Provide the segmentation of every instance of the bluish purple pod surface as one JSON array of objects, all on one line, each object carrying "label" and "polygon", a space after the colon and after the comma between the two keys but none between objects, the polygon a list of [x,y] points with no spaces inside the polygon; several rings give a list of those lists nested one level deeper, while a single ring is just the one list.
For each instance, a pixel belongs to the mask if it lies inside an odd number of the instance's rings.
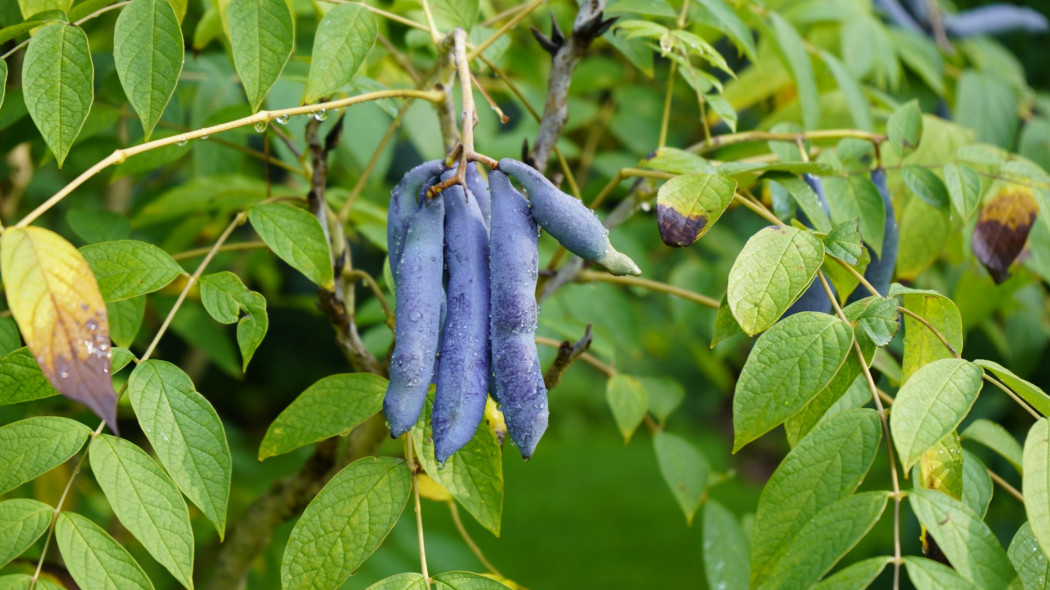
[{"label": "bluish purple pod surface", "polygon": [[396,271],[405,246],[405,238],[415,213],[419,208],[418,194],[421,188],[432,178],[440,175],[444,168],[443,160],[433,160],[423,163],[410,170],[392,190],[388,210],[387,224],[388,244],[388,254],[392,273],[396,277]]},{"label": "bluish purple pod surface", "polygon": [[[889,290],[894,270],[898,252],[898,228],[891,196],[887,187],[885,170],[881,168],[877,168],[871,172],[871,179],[881,195],[885,209],[885,215],[883,245],[881,258],[871,251],[871,261],[865,270],[864,277],[881,295],[886,296]],[[849,296],[848,304],[871,295],[864,285],[859,285]]]},{"label": "bluish purple pod surface", "polygon": [[1017,30],[1032,33],[1047,32],[1049,24],[1047,17],[1032,8],[1001,3],[982,6],[956,14],[943,14],[944,28],[948,34],[957,37],[966,37],[982,35],[999,35]]},{"label": "bluish purple pod surface", "polygon": [[478,205],[485,222],[487,228],[490,226],[491,210],[491,202],[490,187],[486,181],[477,170],[475,162],[468,162],[465,177],[465,179],[468,191],[476,198]]},{"label": "bluish purple pod surface", "polygon": [[[802,311],[813,311],[823,313],[831,313],[831,303],[819,279],[815,279],[803,294],[787,310],[782,317],[786,317]],[[814,190],[826,214],[830,212],[822,182],[819,177],[808,173],[802,175],[802,179]],[[812,230],[813,225],[801,210],[797,212],[799,221]]]},{"label": "bluish purple pod surface", "polygon": [[439,199],[425,201],[415,215],[406,233],[404,249],[395,277],[397,288],[395,336],[395,346],[390,365],[390,381],[384,400],[384,411],[393,435],[398,437],[414,425],[423,406],[433,373],[438,346],[442,293],[444,225],[444,202]]},{"label": "bluish purple pod surface", "polygon": [[547,396],[535,341],[538,308],[535,298],[538,270],[538,229],[523,195],[514,189],[506,175],[497,169],[489,174],[489,186],[493,195],[491,224],[490,257],[491,300],[490,331],[492,346],[492,371],[495,383],[495,397],[500,402],[510,436],[526,460],[530,457],[547,427],[549,414]]},{"label": "bluish purple pod surface", "polygon": [[484,415],[490,372],[489,343],[489,289],[488,232],[476,200],[458,184],[442,191],[439,198],[445,202],[445,260],[448,269],[447,310],[440,356],[432,421],[436,460],[442,462],[469,442],[474,435]]},{"label": "bluish purple pod surface", "polygon": [[615,250],[608,239],[608,232],[591,210],[578,200],[562,192],[538,171],[525,163],[509,158],[505,158],[499,162],[499,169],[519,182],[527,190],[533,218],[537,223],[567,249],[581,258],[595,262],[615,275],[638,275],[642,272],[629,257]]}]

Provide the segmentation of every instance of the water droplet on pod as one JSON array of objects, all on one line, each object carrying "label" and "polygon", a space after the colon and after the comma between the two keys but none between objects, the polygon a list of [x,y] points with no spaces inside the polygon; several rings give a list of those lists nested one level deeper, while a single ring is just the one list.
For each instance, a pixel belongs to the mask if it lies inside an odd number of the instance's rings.
[{"label": "water droplet on pod", "polygon": [[276,117],[275,120],[278,124],[283,125],[287,124],[290,115],[284,114]]},{"label": "water droplet on pod", "polygon": [[261,133],[265,132],[268,126],[267,122],[263,121],[259,121],[254,124],[254,129],[257,133]]}]

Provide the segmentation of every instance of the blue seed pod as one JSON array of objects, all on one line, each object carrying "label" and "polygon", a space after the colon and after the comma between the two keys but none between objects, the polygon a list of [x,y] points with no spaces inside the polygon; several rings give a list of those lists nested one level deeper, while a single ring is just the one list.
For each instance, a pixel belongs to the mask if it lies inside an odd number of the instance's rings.
[{"label": "blue seed pod", "polygon": [[968,37],[982,35],[1001,35],[1015,30],[1033,33],[1040,33],[1048,30],[1048,20],[1043,14],[1031,8],[1004,4],[993,4],[979,7],[956,14],[945,14],[943,18],[944,28],[949,35],[956,37]]},{"label": "blue seed pod", "polygon": [[484,178],[478,173],[475,162],[468,162],[465,177],[465,179],[468,191],[476,198],[478,205],[485,222],[486,227],[490,227],[491,209],[491,202],[490,189]]},{"label": "blue seed pod", "polygon": [[390,365],[390,381],[384,400],[384,411],[394,437],[399,436],[414,425],[423,406],[433,373],[438,344],[442,295],[444,223],[444,205],[442,200],[435,199],[424,202],[414,217],[407,232],[403,254],[395,278],[398,288],[396,307],[395,346]]},{"label": "blue seed pod", "polygon": [[388,209],[387,226],[389,259],[392,275],[397,276],[397,268],[405,246],[405,237],[414,216],[419,207],[418,194],[420,190],[430,178],[440,175],[444,168],[443,160],[432,160],[423,163],[410,170],[392,190]]},{"label": "blue seed pod", "polygon": [[488,251],[488,235],[477,201],[458,184],[442,192],[440,197],[445,203],[446,214],[445,223],[445,259],[448,268],[447,313],[444,327],[432,420],[436,460],[442,462],[470,441],[483,417],[490,375],[489,340],[489,317],[490,297]]},{"label": "blue seed pod", "polygon": [[525,198],[511,184],[506,174],[494,169],[489,176],[489,185],[493,194],[490,251],[491,306],[490,323],[492,350],[492,370],[495,382],[495,398],[499,400],[506,421],[508,432],[526,460],[530,457],[547,427],[549,414],[547,396],[535,341],[538,311],[535,296],[538,272],[538,231]]},{"label": "blue seed pod", "polygon": [[559,190],[537,170],[522,162],[507,157],[499,162],[499,169],[517,180],[528,192],[532,215],[538,224],[567,249],[580,257],[597,263],[615,275],[641,275],[640,269],[629,257],[615,250],[608,239],[608,232],[590,209],[581,202]]},{"label": "blue seed pod", "polygon": [[[800,298],[791,305],[782,317],[786,317],[802,311],[813,311],[823,313],[831,313],[831,303],[819,279],[814,280]],[[802,175],[803,180],[814,190],[825,212],[828,213],[829,209],[822,183],[819,177],[807,173]],[[813,227],[809,219],[799,210],[798,215],[799,221],[809,228]]]},{"label": "blue seed pod", "polygon": [[[865,271],[864,278],[884,296],[888,294],[898,253],[898,228],[893,205],[886,182],[886,172],[881,168],[876,168],[871,173],[870,177],[882,197],[885,209],[885,215],[883,245],[881,258],[877,256],[869,249],[872,259]],[[848,304],[872,295],[863,285],[859,285],[849,296]]]}]

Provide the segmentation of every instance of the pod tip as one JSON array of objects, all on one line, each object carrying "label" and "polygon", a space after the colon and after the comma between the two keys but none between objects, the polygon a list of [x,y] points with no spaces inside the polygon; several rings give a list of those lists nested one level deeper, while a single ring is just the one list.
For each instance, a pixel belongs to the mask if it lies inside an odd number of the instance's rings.
[{"label": "pod tip", "polygon": [[627,275],[638,276],[642,275],[641,270],[635,262],[628,256],[610,247],[601,257],[594,261],[603,267],[612,274],[618,276]]}]

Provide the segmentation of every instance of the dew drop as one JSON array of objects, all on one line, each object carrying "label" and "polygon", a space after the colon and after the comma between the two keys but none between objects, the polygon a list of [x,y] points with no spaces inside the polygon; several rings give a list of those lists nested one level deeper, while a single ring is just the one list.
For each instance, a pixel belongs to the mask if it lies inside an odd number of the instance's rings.
[{"label": "dew drop", "polygon": [[201,141],[202,140],[206,140],[209,139],[210,135],[205,134],[205,135],[200,136]]},{"label": "dew drop", "polygon": [[254,129],[257,133],[261,133],[265,132],[268,126],[268,123],[264,121],[259,121],[254,124]]},{"label": "dew drop", "polygon": [[312,117],[317,121],[323,121],[327,119],[327,115],[326,109],[322,107],[318,110],[312,111]]},{"label": "dew drop", "polygon": [[188,141],[189,140],[185,138],[178,140],[177,145],[180,147],[187,145]]},{"label": "dew drop", "polygon": [[648,201],[643,201],[640,205],[640,209],[644,212],[650,212],[652,208],[651,203]]},{"label": "dew drop", "polygon": [[285,125],[287,124],[289,119],[289,115],[285,114],[281,114],[283,115],[278,115],[275,119],[276,122],[281,125]]}]

